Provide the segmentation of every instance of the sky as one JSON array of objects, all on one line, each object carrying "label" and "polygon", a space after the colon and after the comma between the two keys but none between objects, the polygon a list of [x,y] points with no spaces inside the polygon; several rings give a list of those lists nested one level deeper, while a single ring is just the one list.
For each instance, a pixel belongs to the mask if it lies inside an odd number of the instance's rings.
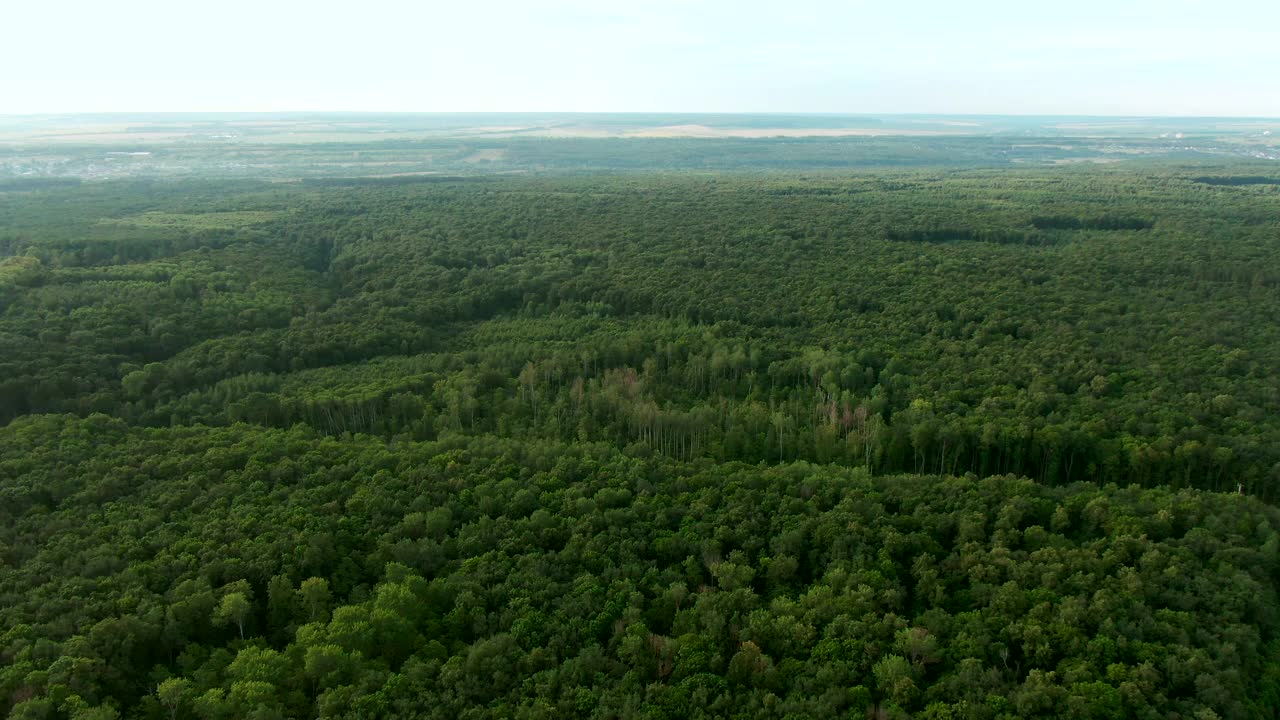
[{"label": "sky", "polygon": [[1280,0],[1108,0],[1104,1],[718,0],[218,0],[5,0],[0,47],[0,114],[88,112],[339,111],[400,112],[762,112],[1254,116],[1280,117]]}]

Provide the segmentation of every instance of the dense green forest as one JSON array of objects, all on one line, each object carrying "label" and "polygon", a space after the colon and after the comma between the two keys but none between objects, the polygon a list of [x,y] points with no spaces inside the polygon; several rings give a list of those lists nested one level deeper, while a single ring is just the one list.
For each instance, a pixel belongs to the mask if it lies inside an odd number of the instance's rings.
[{"label": "dense green forest", "polygon": [[1015,169],[901,168],[519,176],[486,175],[260,181],[22,181],[0,187],[0,708],[14,718],[555,717],[1274,718],[1280,705],[1280,511],[1280,233],[1280,178],[1251,166],[1164,163]]}]

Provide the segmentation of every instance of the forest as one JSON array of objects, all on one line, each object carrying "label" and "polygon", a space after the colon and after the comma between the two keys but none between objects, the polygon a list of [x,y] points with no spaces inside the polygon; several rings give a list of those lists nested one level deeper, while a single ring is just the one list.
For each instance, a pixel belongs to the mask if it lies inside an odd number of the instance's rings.
[{"label": "forest", "polygon": [[[761,167],[594,172],[275,179],[31,179],[0,184],[0,710],[17,719],[432,718],[1274,718],[1280,711],[1280,322],[1280,176],[1264,164],[1165,161],[992,168],[919,156],[908,162],[772,167],[783,142],[759,145]],[[657,140],[634,151],[662,154],[680,141]],[[599,147],[574,139],[561,157]]]}]

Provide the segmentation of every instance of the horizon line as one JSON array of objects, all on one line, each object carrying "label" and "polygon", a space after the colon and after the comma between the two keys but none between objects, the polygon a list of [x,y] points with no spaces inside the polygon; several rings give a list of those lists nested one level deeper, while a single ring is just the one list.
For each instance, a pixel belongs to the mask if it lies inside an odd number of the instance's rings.
[{"label": "horizon line", "polygon": [[684,110],[630,110],[624,111],[594,110],[338,110],[92,110],[19,112],[0,112],[0,118],[31,118],[52,117],[158,115],[177,116],[206,115],[325,115],[400,116],[495,115],[625,116],[656,115],[831,117],[949,117],[972,118],[1076,118],[1099,119],[1259,120],[1280,121],[1280,116],[1254,115],[1172,114],[1151,113],[1143,114],[1051,113],[967,113],[903,111],[820,111],[790,110],[748,111]]}]

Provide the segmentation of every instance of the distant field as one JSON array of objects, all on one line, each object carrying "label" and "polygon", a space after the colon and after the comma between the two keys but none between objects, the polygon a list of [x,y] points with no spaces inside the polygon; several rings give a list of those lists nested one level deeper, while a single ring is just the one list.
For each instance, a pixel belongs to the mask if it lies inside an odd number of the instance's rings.
[{"label": "distant field", "polygon": [[726,138],[815,137],[865,136],[932,136],[948,134],[965,134],[963,130],[947,131],[889,128],[715,128],[702,125],[676,125],[629,131],[625,137],[650,137],[673,138],[685,137]]},{"label": "distant field", "polygon": [[0,116],[0,183],[49,178],[96,180],[118,178],[254,178],[282,180],[312,177],[445,174],[544,173],[661,170],[721,170],[826,168],[1048,165],[1168,159],[1180,162],[1280,162],[1280,120],[1203,118],[1133,118],[779,114],[281,114]]},{"label": "distant field", "polygon": [[794,137],[964,135],[1022,134],[1044,136],[1118,135],[1139,137],[1228,135],[1238,138],[1271,138],[1280,133],[1280,120],[1256,119],[997,117],[739,114],[518,114],[264,115],[131,115],[31,117],[0,117],[0,144],[86,144],[200,142],[296,143],[527,136],[560,137]]},{"label": "distant field", "polygon": [[248,142],[263,144],[349,143],[354,142],[488,137],[505,138],[520,136],[566,138],[584,137],[729,138],[876,136],[922,136],[948,134],[972,134],[984,130],[978,123],[947,123],[938,129],[889,125],[874,127],[830,127],[820,123],[761,127],[721,125],[708,120],[700,123],[660,124],[637,122],[625,124],[602,124],[589,121],[498,125],[483,124],[440,128],[427,126],[407,128],[378,123],[289,122],[275,121],[249,122],[242,121],[223,125],[204,123],[177,123],[165,126],[91,125],[56,128],[0,128],[0,144],[103,145],[135,143],[219,142],[223,143]]}]

